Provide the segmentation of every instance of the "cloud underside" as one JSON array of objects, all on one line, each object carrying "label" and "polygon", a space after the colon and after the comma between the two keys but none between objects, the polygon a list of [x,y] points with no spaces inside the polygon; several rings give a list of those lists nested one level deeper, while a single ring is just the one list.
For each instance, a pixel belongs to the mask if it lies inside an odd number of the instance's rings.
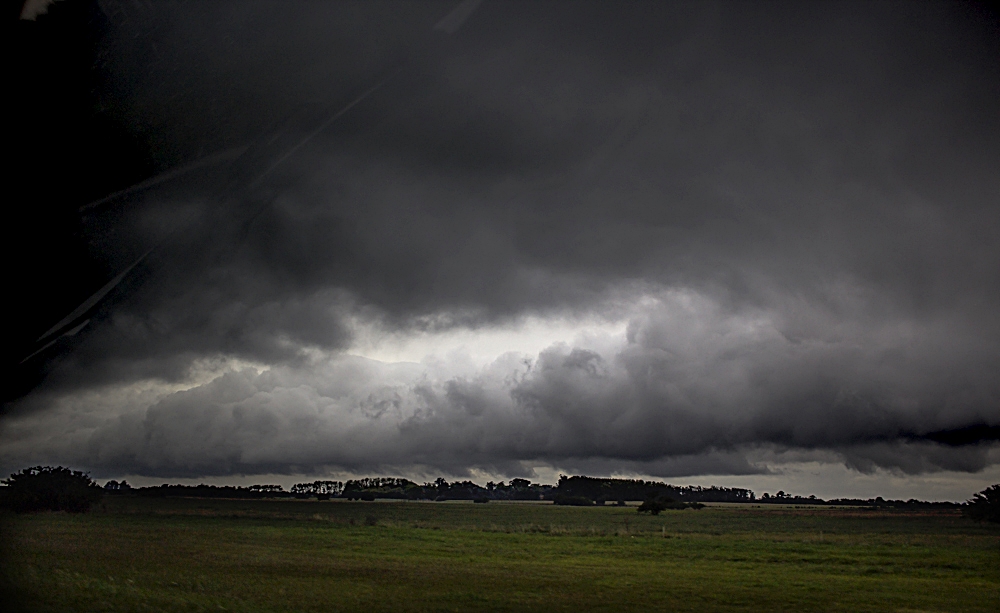
[{"label": "cloud underside", "polygon": [[[33,438],[40,415],[15,419],[6,432],[25,441],[6,454],[59,456],[108,473],[191,477],[228,474],[433,471],[456,475],[476,470],[498,474],[528,474],[534,465],[665,476],[704,474],[749,474],[768,470],[759,453],[798,453],[868,472],[880,467],[904,473],[982,470],[989,462],[996,437],[997,363],[992,345],[970,337],[961,322],[940,321],[935,327],[906,323],[841,330],[833,337],[792,338],[781,329],[787,324],[762,311],[729,312],[700,294],[673,290],[651,300],[632,319],[624,338],[552,346],[536,356],[508,353],[484,367],[450,377],[448,364],[385,363],[350,355],[318,354],[293,364],[230,370],[188,390],[158,393],[144,401],[125,392],[63,397],[51,420],[72,422],[70,433]],[[969,431],[971,440],[948,439],[948,433]]]},{"label": "cloud underside", "polygon": [[[747,474],[768,470],[761,454],[804,454],[865,471],[977,471],[992,462],[1000,419],[1000,244],[997,76],[959,25],[941,26],[935,11],[874,5],[853,18],[767,20],[764,9],[747,28],[739,5],[662,15],[645,3],[605,14],[599,5],[575,12],[547,4],[520,20],[506,4],[483,3],[442,55],[427,53],[247,193],[234,196],[202,176],[148,191],[114,218],[92,217],[100,254],[112,270],[155,243],[143,280],[86,328],[72,354],[53,366],[45,384],[17,406],[3,426],[3,462],[61,461],[111,473],[172,476],[392,470],[526,474],[536,465],[656,475]],[[350,356],[361,322],[395,335],[513,327],[526,318],[599,317],[628,324],[624,336],[597,341],[568,338],[536,355],[506,354],[485,367],[385,364]],[[326,37],[287,37],[295,42],[258,58],[259,71],[197,36],[161,50],[188,71],[176,95],[226,98],[206,64],[182,58],[218,57],[215,67],[234,63],[265,98],[288,92],[320,93],[319,74],[356,75],[339,65]],[[134,106],[172,125],[186,121],[155,105],[159,90],[138,80]],[[258,366],[197,380],[199,365],[212,360],[241,360]],[[247,105],[234,112],[234,123],[264,123]],[[232,26],[234,40],[256,40],[253,31]],[[171,15],[178,32],[195,27],[186,16]],[[958,59],[935,52],[947,42]]]}]

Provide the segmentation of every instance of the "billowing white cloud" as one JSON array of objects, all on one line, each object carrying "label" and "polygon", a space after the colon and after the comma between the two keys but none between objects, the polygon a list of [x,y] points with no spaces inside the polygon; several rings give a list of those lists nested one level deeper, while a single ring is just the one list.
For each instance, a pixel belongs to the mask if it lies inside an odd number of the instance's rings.
[{"label": "billowing white cloud", "polygon": [[769,471],[754,455],[767,448],[822,453],[864,473],[884,469],[916,474],[940,470],[979,471],[991,462],[991,444],[948,446],[934,436],[968,426],[1000,426],[990,346],[975,341],[960,323],[945,321],[915,329],[913,324],[830,326],[821,307],[801,302],[783,312],[760,309],[729,310],[706,294],[675,289],[642,300],[624,332],[613,338],[580,337],[577,344],[555,343],[536,354],[505,353],[484,367],[463,362],[460,354],[429,356],[423,363],[386,363],[357,356],[315,353],[308,362],[268,367],[229,368],[186,389],[140,392],[131,384],[55,400],[55,408],[6,420],[3,464],[13,466],[47,457],[110,473],[190,477],[207,475],[363,471],[524,474],[536,464],[656,475],[749,474]]}]

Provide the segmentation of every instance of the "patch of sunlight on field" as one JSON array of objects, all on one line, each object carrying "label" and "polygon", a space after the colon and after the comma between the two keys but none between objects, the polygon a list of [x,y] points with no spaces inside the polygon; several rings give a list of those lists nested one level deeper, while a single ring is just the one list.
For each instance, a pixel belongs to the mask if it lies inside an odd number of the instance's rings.
[{"label": "patch of sunlight on field", "polygon": [[995,611],[1000,598],[1000,531],[948,513],[863,512],[855,509],[768,509],[728,507],[640,516],[634,508],[606,507],[579,508],[537,504],[392,503],[111,498],[98,511],[80,516],[57,514],[3,517],[4,599],[30,611],[356,611],[432,611],[477,609],[495,611],[627,610],[732,611],[761,610],[830,611]]}]

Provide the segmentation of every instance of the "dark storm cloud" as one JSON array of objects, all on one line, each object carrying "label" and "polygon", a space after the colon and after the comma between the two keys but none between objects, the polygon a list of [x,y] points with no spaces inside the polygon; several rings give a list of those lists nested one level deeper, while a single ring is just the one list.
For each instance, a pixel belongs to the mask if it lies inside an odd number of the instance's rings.
[{"label": "dark storm cloud", "polygon": [[[633,320],[628,339],[605,353],[557,344],[532,359],[510,353],[473,376],[440,378],[418,364],[389,365],[354,357],[289,366],[231,372],[188,390],[163,394],[145,404],[108,398],[114,412],[67,407],[47,418],[12,420],[5,437],[22,430],[26,446],[7,451],[5,462],[48,454],[71,459],[107,474],[133,473],[168,476],[317,472],[331,469],[358,472],[425,471],[459,475],[475,469],[506,474],[527,474],[539,464],[577,470],[632,471],[665,476],[714,473],[745,474],[766,471],[766,463],[752,461],[761,449],[810,451],[868,473],[878,467],[909,473],[943,470],[976,471],[991,463],[991,444],[951,445],[939,441],[940,434],[971,424],[1000,425],[995,407],[1000,394],[993,374],[1000,365],[991,347],[953,326],[902,331],[894,327],[868,327],[835,339],[788,340],[777,321],[761,311],[729,314],[706,298],[690,293],[670,293]],[[35,438],[29,434],[47,419],[57,422],[74,419],[73,436]],[[966,348],[956,354],[951,350],[957,336]]]},{"label": "dark storm cloud", "polygon": [[[988,445],[948,446],[937,433],[1000,424],[1000,242],[999,76],[996,26],[960,4],[625,4],[485,2],[447,42],[427,42],[450,6],[212,5],[193,14],[164,4],[143,27],[160,54],[148,62],[141,42],[111,41],[127,51],[117,62],[129,118],[150,124],[168,156],[245,144],[308,100],[345,101],[391,74],[385,85],[307,144],[252,190],[230,192],[226,169],[159,187],[124,212],[93,214],[95,235],[130,224],[95,247],[110,262],[126,261],[150,243],[160,245],[144,282],[105,315],[26,407],[43,406],[49,396],[151,378],[182,380],[198,359],[226,355],[277,365],[271,374],[234,373],[90,429],[62,451],[95,468],[167,475],[423,466],[459,473],[471,466],[517,473],[525,462],[647,467],[652,474],[755,471],[740,451],[760,446],[830,451],[856,469],[977,470],[987,463]],[[360,314],[393,329],[502,325],[526,314],[622,313],[632,317],[627,342],[610,354],[551,348],[514,379],[451,379],[383,385],[381,367],[365,366],[363,391],[323,390],[308,350],[341,351],[352,343],[351,317]],[[294,120],[277,131],[291,143],[309,129]],[[657,307],[631,308],[643,294],[664,297]],[[323,376],[339,382],[349,376],[337,369]]]}]

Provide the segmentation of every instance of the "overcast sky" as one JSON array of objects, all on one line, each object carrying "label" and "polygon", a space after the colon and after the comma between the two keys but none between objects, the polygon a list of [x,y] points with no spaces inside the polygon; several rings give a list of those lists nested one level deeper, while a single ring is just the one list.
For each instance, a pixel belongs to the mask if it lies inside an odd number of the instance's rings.
[{"label": "overcast sky", "polygon": [[994,15],[957,3],[469,2],[442,23],[458,3],[126,3],[102,2],[103,93],[116,119],[147,140],[160,171],[196,166],[172,179],[82,211],[79,228],[107,281],[129,271],[99,305],[75,321],[58,355],[39,354],[46,375],[30,394],[8,404],[0,426],[0,465],[6,473],[33,464],[67,464],[101,477],[144,481],[293,482],[301,476],[388,475],[553,480],[556,474],[620,475],[808,494],[963,500],[1000,478],[1000,39]]}]

